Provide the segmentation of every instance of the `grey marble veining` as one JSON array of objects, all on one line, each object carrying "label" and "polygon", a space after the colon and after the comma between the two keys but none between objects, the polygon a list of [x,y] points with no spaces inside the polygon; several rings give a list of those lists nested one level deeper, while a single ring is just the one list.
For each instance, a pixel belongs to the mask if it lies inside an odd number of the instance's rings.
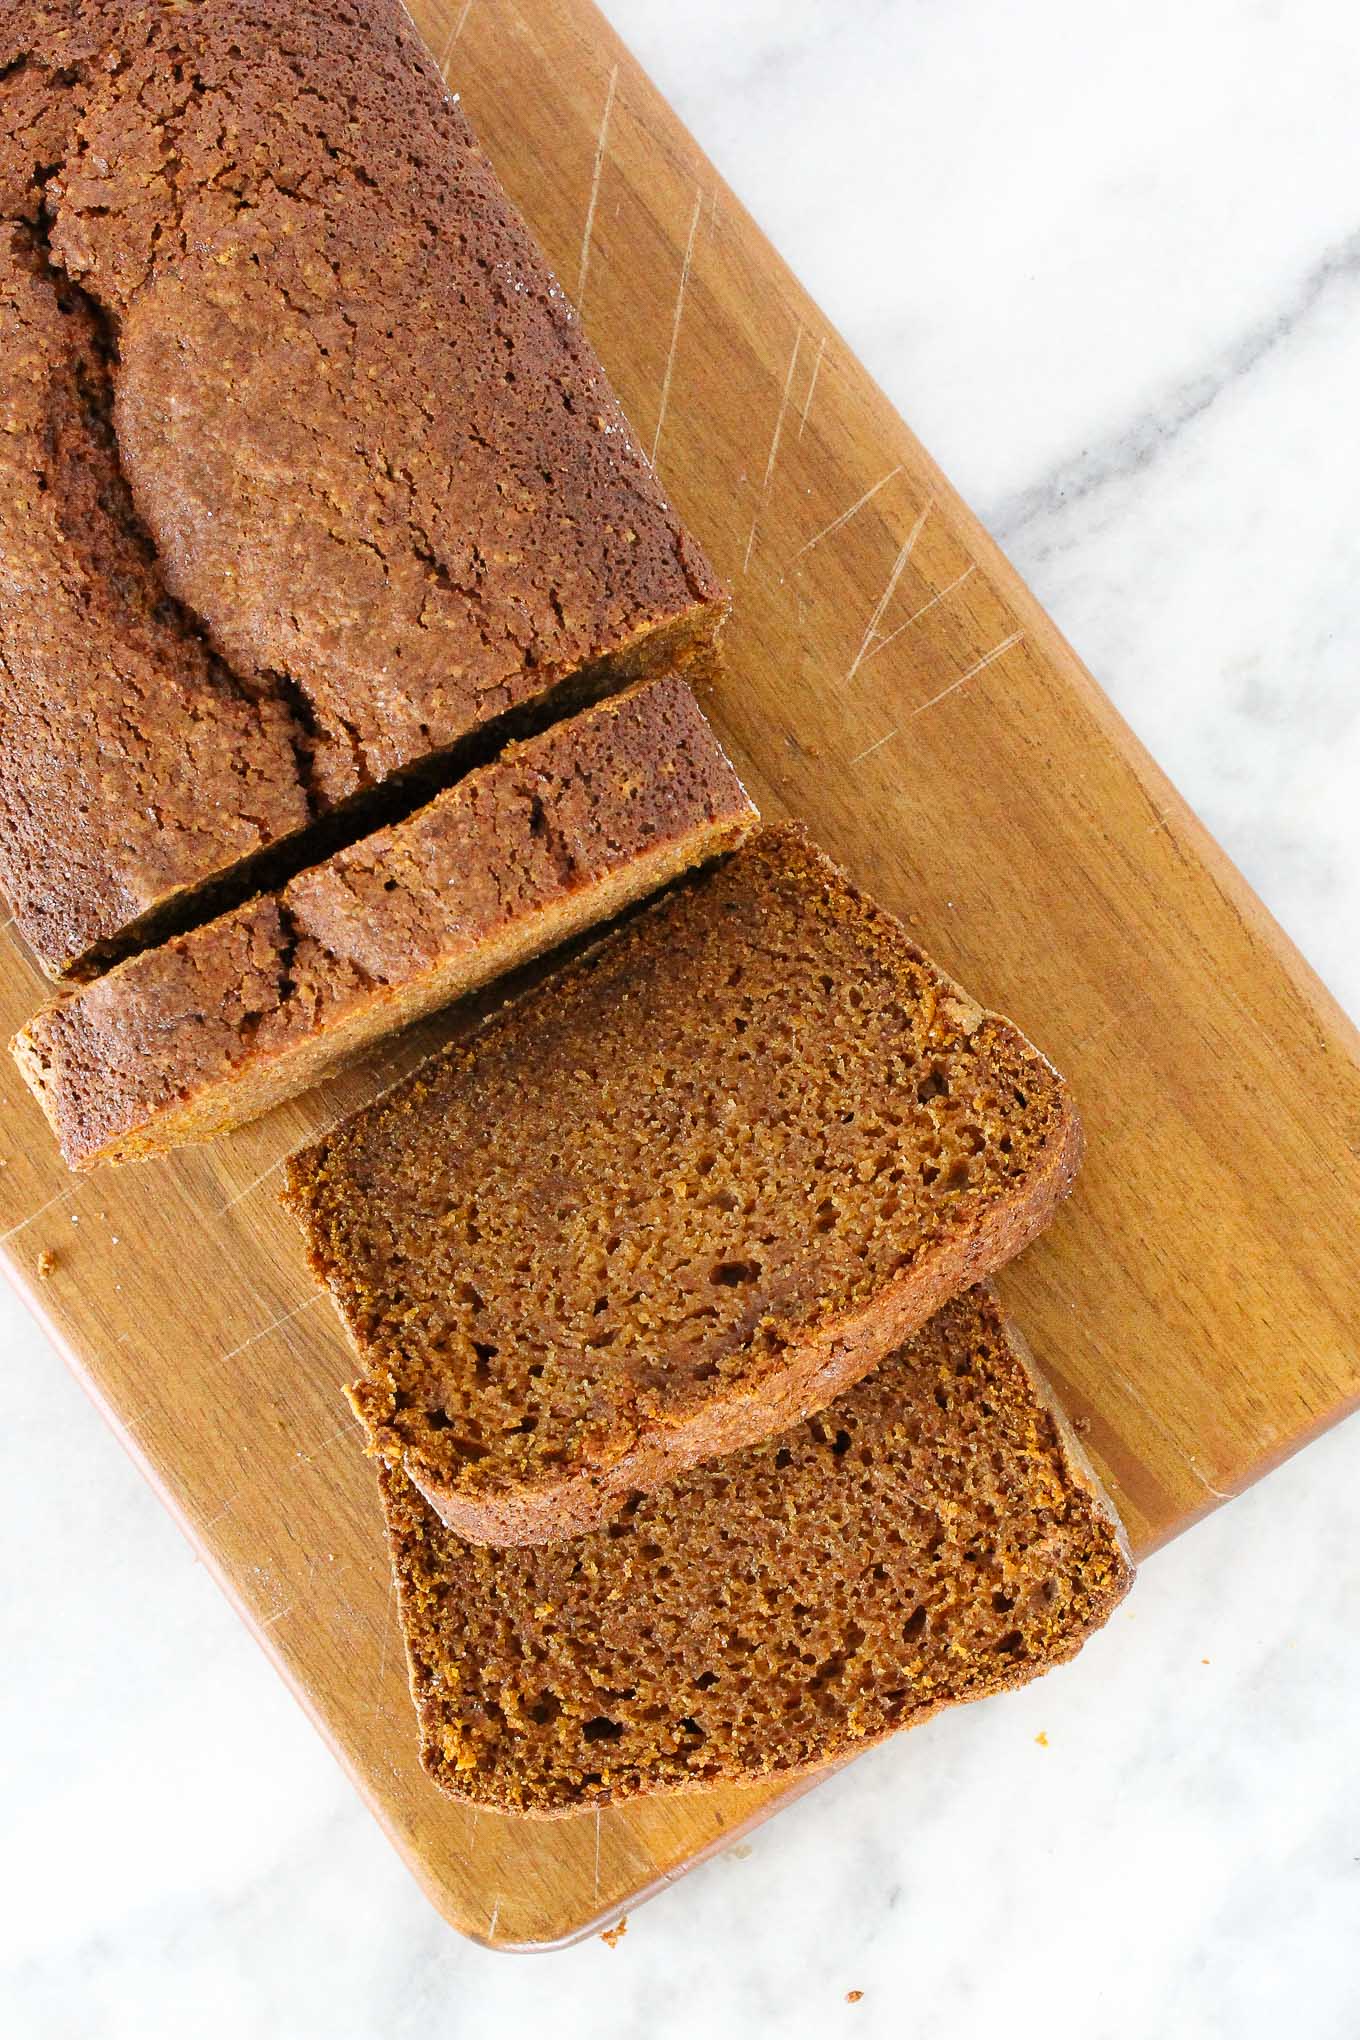
[{"label": "grey marble veining", "polygon": [[[0,2032],[32,2038],[431,2040],[539,2032],[563,2040],[846,2034],[962,2040],[987,2032],[1089,2040],[1357,2040],[1360,2011],[1360,1430],[1342,1428],[1148,1564],[1132,1600],[1078,1661],[1032,1689],[943,1719],[871,1755],[634,1917],[624,1941],[533,1959],[490,1956],[440,1925],[268,1666],[16,1300],[0,1293],[5,1364]],[[1360,25],[1342,0],[1103,0],[845,0],[609,0],[612,17],[806,282],[1010,551],[1109,692],[1353,1014],[1360,1006]]]}]

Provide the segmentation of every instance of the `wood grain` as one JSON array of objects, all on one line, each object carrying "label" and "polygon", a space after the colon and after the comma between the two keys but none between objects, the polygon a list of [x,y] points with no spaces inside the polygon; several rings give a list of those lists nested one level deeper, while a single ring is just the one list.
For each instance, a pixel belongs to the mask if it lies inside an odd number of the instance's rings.
[{"label": "wood grain", "polygon": [[[797,812],[982,1000],[1010,1012],[1072,1076],[1091,1138],[1082,1184],[1052,1233],[1002,1285],[1146,1552],[1262,1472],[1360,1400],[1356,1243],[1360,1235],[1360,1039],[1136,741],[1012,571],[586,0],[425,0],[415,14],[569,290],[584,288],[585,320],[667,485],[737,591],[728,672],[708,706],[767,813]],[[419,1771],[373,1481],[338,1391],[350,1363],[273,1194],[285,1153],[408,1067],[455,1022],[418,1028],[314,1095],[214,1149],[78,1181],[66,1176],[8,1059],[1,1073],[0,1238],[11,1269],[340,1757],[437,1907],[459,1929],[502,1948],[558,1942],[614,1915],[771,1810],[777,1788],[714,1792],[546,1826],[460,1812]],[[42,997],[38,976],[7,937],[1,1017],[11,1031]]]}]

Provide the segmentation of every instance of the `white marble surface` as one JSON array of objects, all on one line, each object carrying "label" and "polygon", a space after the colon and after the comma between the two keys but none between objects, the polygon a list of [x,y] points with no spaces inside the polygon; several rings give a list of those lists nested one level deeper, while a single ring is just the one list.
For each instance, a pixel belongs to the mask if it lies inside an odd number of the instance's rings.
[{"label": "white marble surface", "polygon": [[[5,1522],[0,2031],[30,2040],[519,2036],[624,2040],[845,2033],[971,2040],[974,2035],[1356,2040],[1360,2013],[1360,1427],[1343,1428],[1147,1566],[1132,1603],[1074,1665],[1023,1694],[945,1719],[871,1756],[635,1917],[624,1942],[531,1959],[490,1956],[438,1923],[284,1690],[18,1304],[0,1295],[7,1420],[0,1434]],[[1360,1000],[1360,23],[1344,0],[717,0],[611,0],[611,14],[777,242],[1013,554],[1103,682],[1354,1014]]]}]

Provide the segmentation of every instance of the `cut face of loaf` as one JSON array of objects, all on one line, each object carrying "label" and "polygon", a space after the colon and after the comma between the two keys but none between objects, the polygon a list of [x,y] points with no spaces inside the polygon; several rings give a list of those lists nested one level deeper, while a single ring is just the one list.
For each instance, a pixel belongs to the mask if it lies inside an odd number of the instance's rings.
[{"label": "cut face of loaf", "polygon": [[824,1406],[954,1294],[1018,1252],[1047,1222],[1078,1164],[1079,1123],[1060,1078],[1013,1026],[977,1007],[796,828],[764,830],[722,866],[658,904],[290,1162],[285,1193],[363,1361],[352,1398],[379,1454],[408,1473],[448,1524],[476,1542],[538,1542],[593,1528],[630,1492],[652,1490],[685,1466],[745,1444]]},{"label": "cut face of loaf", "polygon": [[1020,1684],[1072,1655],[1125,1594],[1133,1574],[1117,1520],[990,1295],[972,1290],[820,1415],[631,1501],[608,1526],[580,1540],[499,1550],[464,1543],[446,1528],[397,1466],[382,1464],[380,1478],[425,1765],[440,1788],[479,1807],[548,1816],[659,1792],[808,1771],[842,1759],[946,1706]]},{"label": "cut face of loaf", "polygon": [[210,0],[185,8],[125,0],[9,0],[0,13],[0,792],[0,879],[22,932],[50,974],[90,974],[140,941],[184,928],[201,889],[405,772],[515,733],[708,652],[726,606],[714,574],[664,497],[570,306],[396,0]]},{"label": "cut face of loaf", "polygon": [[369,1043],[508,971],[656,890],[690,866],[734,847],[753,827],[757,815],[683,680],[651,681],[509,750],[398,825],[382,830],[235,911],[136,956],[46,1008],[20,1033],[13,1050],[73,1169],[145,1155],[212,1137],[295,1095]]}]

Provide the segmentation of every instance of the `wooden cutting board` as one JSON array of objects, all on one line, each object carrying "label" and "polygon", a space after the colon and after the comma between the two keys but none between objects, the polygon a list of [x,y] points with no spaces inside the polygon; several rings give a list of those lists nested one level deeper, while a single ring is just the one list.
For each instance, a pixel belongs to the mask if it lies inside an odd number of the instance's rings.
[{"label": "wooden cutting board", "polygon": [[[1003,1290],[1097,1458],[1142,1553],[1242,1487],[1360,1400],[1360,1038],[1114,712],[1056,630],[586,0],[420,0],[415,16],[570,291],[676,501],[736,589],[727,676],[707,705],[768,815],[795,812],[984,1002],[1009,1010],[1071,1076],[1089,1128],[1089,1157],[1077,1192],[1049,1237],[1004,1279]],[[786,1799],[775,1786],[713,1792],[545,1825],[458,1810],[420,1772],[373,1481],[339,1391],[350,1365],[328,1304],[313,1291],[275,1193],[286,1152],[407,1068],[451,1026],[433,1022],[220,1148],[78,1180],[66,1176],[7,1057],[0,1072],[0,1238],[12,1272],[335,1750],[436,1906],[460,1930],[501,1948],[560,1942],[618,1914]],[[43,997],[42,981],[7,937],[0,1008],[9,1032]]]}]

